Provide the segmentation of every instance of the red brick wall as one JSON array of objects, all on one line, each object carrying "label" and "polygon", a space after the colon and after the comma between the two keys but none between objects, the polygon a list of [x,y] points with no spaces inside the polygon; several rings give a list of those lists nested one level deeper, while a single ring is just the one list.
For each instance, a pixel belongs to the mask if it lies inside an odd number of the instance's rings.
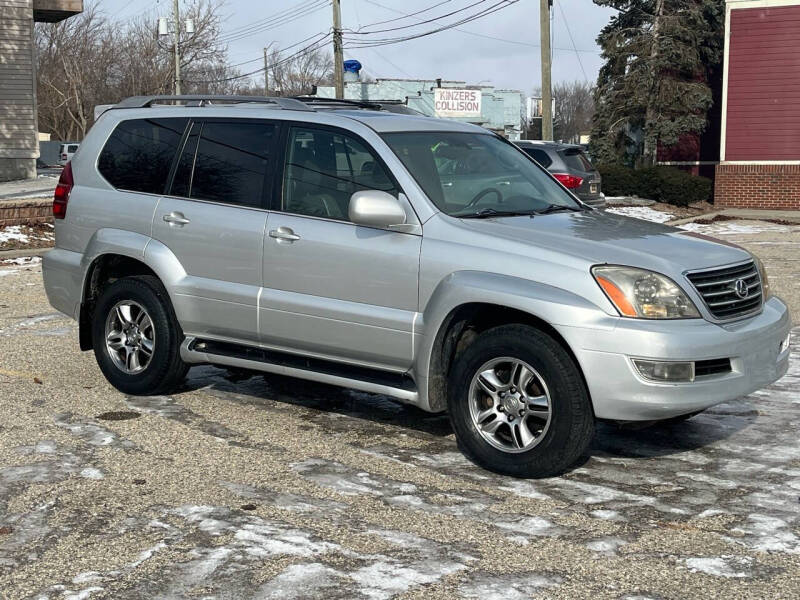
[{"label": "red brick wall", "polygon": [[800,165],[718,164],[716,168],[714,199],[715,207],[768,209],[779,210],[800,210]]},{"label": "red brick wall", "polygon": [[30,200],[8,201],[0,202],[0,227],[10,225],[30,224],[38,222],[53,222],[52,211],[52,200],[46,199],[40,200]]}]

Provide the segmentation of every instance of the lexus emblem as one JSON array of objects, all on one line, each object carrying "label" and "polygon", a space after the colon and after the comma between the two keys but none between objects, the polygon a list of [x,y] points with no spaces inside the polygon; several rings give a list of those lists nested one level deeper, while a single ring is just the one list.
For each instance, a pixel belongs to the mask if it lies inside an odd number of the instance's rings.
[{"label": "lexus emblem", "polygon": [[749,290],[746,281],[743,279],[739,279],[735,281],[734,288],[735,293],[738,297],[743,299],[747,297],[749,293]]}]

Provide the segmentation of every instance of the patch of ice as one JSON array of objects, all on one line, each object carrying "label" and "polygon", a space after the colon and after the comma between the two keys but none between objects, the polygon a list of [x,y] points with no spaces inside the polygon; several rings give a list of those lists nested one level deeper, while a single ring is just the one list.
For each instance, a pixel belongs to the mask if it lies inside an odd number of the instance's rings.
[{"label": "patch of ice", "polygon": [[77,592],[67,591],[64,592],[64,600],[87,600],[90,596],[96,592],[100,592],[104,590],[104,588],[97,586],[93,586]]},{"label": "patch of ice", "polygon": [[99,469],[93,468],[85,468],[79,472],[79,476],[83,478],[96,480],[100,480],[104,478],[103,473]]},{"label": "patch of ice", "polygon": [[550,535],[554,533],[554,525],[549,521],[540,517],[522,517],[512,521],[498,521],[493,524],[502,529],[512,531],[518,534],[522,534],[536,536]]},{"label": "patch of ice", "polygon": [[337,576],[337,571],[320,563],[312,563],[308,564],[294,564],[289,566],[282,572],[271,580],[261,586],[255,597],[264,600],[292,600],[313,597],[334,597],[334,587],[340,586]]},{"label": "patch of ice", "polygon": [[590,512],[591,516],[599,519],[617,521],[625,519],[617,511],[611,510],[604,510],[595,510]]},{"label": "patch of ice", "polygon": [[417,569],[378,560],[350,574],[350,576],[360,587],[359,591],[367,597],[376,600],[385,600],[401,593],[413,586],[428,584],[459,570],[467,568],[463,565],[450,563],[444,564],[437,564],[431,561],[417,565]]},{"label": "patch of ice", "polygon": [[606,212],[624,216],[636,218],[658,223],[663,223],[671,220],[674,218],[671,214],[653,209],[649,207],[639,206],[631,206],[629,207],[607,208]]},{"label": "patch of ice", "polygon": [[90,571],[79,574],[72,579],[72,583],[78,585],[102,579],[102,576],[96,571]]},{"label": "patch of ice", "polygon": [[162,541],[158,543],[154,546],[145,550],[140,553],[136,560],[127,565],[127,568],[134,569],[152,557],[155,553],[164,548],[166,548],[166,543]]},{"label": "patch of ice", "polygon": [[14,269],[0,269],[0,277],[8,276],[18,274],[19,272],[18,270]]},{"label": "patch of ice", "polygon": [[43,440],[36,443],[34,450],[37,453],[48,454],[52,454],[57,451],[57,447],[55,442],[51,440]]},{"label": "patch of ice", "polygon": [[5,259],[1,262],[4,264],[11,264],[21,266],[32,266],[41,263],[41,258],[37,256],[32,257],[21,257],[9,259]]},{"label": "patch of ice", "polygon": [[710,575],[729,578],[744,578],[749,576],[749,572],[747,569],[752,563],[753,558],[745,557],[721,556],[723,557],[705,558],[689,558],[684,561],[692,573],[701,572]]},{"label": "patch of ice", "polygon": [[615,554],[618,548],[619,548],[627,543],[624,539],[610,537],[608,538],[603,538],[595,540],[586,544],[587,548],[593,551],[609,554]]}]

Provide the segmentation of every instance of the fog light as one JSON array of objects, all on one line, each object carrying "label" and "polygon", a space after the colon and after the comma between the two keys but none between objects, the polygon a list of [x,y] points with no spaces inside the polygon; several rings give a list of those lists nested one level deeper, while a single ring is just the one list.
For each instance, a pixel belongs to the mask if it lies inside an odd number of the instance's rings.
[{"label": "fog light", "polygon": [[779,354],[781,354],[786,351],[789,347],[790,345],[791,333],[789,333],[786,337],[781,344],[779,348]]},{"label": "fog light", "polygon": [[633,359],[633,362],[642,377],[649,380],[661,382],[690,382],[694,381],[695,375],[694,362],[651,361],[649,360]]}]

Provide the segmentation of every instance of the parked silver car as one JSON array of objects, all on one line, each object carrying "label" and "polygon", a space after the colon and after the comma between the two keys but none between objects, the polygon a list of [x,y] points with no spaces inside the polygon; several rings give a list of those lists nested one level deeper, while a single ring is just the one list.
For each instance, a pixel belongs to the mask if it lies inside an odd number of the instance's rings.
[{"label": "parked silver car", "polygon": [[643,421],[685,416],[753,391],[780,378],[788,368],[790,318],[785,304],[771,293],[761,262],[743,249],[696,234],[589,209],[515,146],[476,126],[367,109],[320,107],[293,99],[183,97],[184,105],[171,106],[169,98],[131,98],[101,116],[66,169],[55,193],[56,247],[44,257],[44,282],[52,306],[79,321],[80,348],[94,351],[100,368],[112,384],[126,394],[162,394],[174,391],[191,365],[206,363],[289,375],[387,395],[431,412],[448,411],[461,448],[476,462],[495,471],[520,476],[548,476],[568,468],[587,450],[596,420]]}]

